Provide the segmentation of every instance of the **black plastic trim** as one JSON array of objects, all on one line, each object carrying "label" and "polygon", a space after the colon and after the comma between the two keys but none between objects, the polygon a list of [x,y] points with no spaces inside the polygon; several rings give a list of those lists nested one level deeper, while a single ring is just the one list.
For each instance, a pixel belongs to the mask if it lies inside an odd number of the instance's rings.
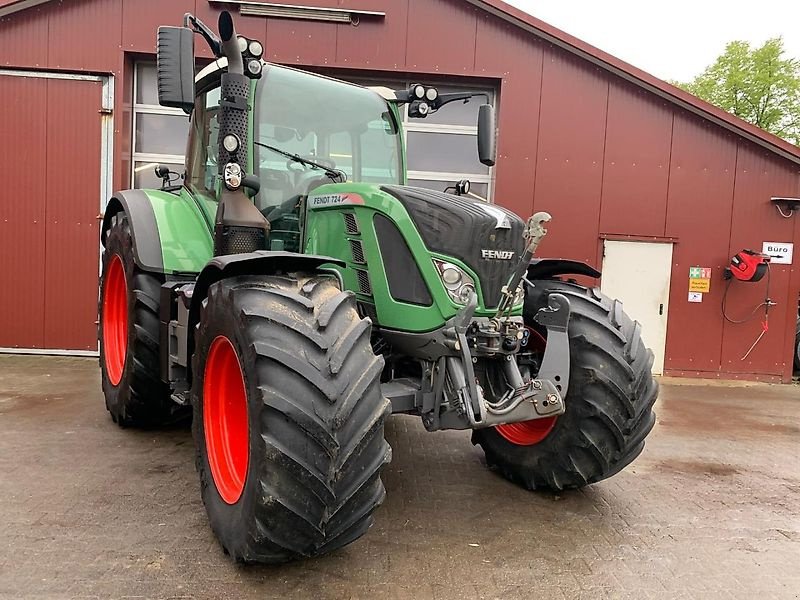
[{"label": "black plastic trim", "polygon": [[142,270],[158,273],[163,273],[164,269],[160,238],[157,222],[150,200],[142,190],[127,190],[114,193],[105,210],[101,234],[101,241],[105,246],[105,236],[111,225],[111,218],[120,211],[124,211],[128,218],[133,241],[134,259],[136,265]]},{"label": "black plastic trim", "polygon": [[381,214],[375,214],[373,222],[386,276],[390,294],[396,300],[402,302],[420,306],[429,306],[433,305],[433,299],[417,263],[406,241],[394,222]]},{"label": "black plastic trim", "polygon": [[527,278],[531,280],[540,279],[549,279],[561,275],[579,275],[591,277],[596,279],[601,277],[601,272],[583,262],[567,259],[548,259],[535,259],[531,262],[527,272]]},{"label": "black plastic trim", "polygon": [[211,285],[219,280],[240,275],[270,275],[280,272],[309,271],[315,270],[323,264],[332,264],[343,267],[347,266],[344,262],[336,258],[313,255],[305,255],[288,252],[266,251],[258,251],[250,253],[218,256],[209,261],[197,278],[192,294],[191,311],[193,320],[195,315],[199,313],[200,305],[205,298]]},{"label": "black plastic trim", "polygon": [[160,289],[159,320],[160,376],[165,383],[169,383],[169,324],[171,320],[177,319],[177,302],[176,289],[182,286],[194,282],[194,276],[184,276],[172,276],[168,277],[166,282],[162,284]]}]

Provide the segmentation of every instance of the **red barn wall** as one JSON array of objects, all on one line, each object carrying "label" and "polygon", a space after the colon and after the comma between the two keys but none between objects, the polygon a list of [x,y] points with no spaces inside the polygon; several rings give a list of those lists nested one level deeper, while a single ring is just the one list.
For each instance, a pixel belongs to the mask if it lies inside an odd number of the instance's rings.
[{"label": "red barn wall", "polygon": [[[360,70],[388,76],[395,73],[480,78],[499,87],[499,136],[494,199],[525,217],[537,210],[549,210],[554,218],[542,253],[583,260],[600,267],[603,236],[675,241],[666,354],[666,373],[789,380],[800,273],[791,265],[772,266],[771,296],[780,304],[770,314],[770,332],[747,361],[740,359],[760,331],[758,321],[744,325],[725,324],[721,316],[722,270],[731,255],[746,246],[758,250],[763,240],[800,242],[797,218],[782,219],[768,201],[772,195],[800,195],[798,166],[461,0],[310,0],[313,5],[385,11],[385,18],[362,18],[358,25],[243,17],[236,19],[240,33],[264,40],[267,60],[322,69]],[[187,10],[214,23],[219,6],[204,0],[75,0],[55,1],[0,19],[0,67],[113,73],[116,84],[115,185],[127,186],[130,164],[130,108],[133,59],[153,55],[157,25],[179,23]],[[688,268],[695,265],[713,267],[712,289],[702,304],[687,304]],[[756,305],[763,297],[763,287],[738,285],[730,290],[731,312]],[[209,56],[197,43],[199,55]]]}]

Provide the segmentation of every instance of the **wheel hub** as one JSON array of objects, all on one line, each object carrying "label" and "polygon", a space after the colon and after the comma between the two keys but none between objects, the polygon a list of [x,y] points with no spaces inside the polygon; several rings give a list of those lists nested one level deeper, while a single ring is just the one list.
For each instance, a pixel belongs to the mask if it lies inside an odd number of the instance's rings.
[{"label": "wheel hub", "polygon": [[102,337],[106,371],[113,386],[119,385],[124,368],[127,350],[128,326],[128,292],[124,269],[121,258],[114,254],[105,276],[103,290],[102,313]]},{"label": "wheel hub", "polygon": [[224,336],[217,336],[211,345],[206,362],[203,387],[203,425],[207,458],[215,485],[222,499],[228,504],[235,504],[241,497],[245,484],[249,461],[249,425],[247,407],[247,398],[243,375],[239,359],[230,340]]}]

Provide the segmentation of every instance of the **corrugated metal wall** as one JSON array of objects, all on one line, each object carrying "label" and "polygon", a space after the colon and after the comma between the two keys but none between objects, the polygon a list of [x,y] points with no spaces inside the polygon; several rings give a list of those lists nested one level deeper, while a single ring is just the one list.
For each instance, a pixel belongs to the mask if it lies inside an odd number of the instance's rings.
[{"label": "corrugated metal wall", "polygon": [[[461,0],[313,0],[314,5],[386,11],[385,19],[363,18],[357,27],[352,25],[241,17],[236,23],[242,33],[265,40],[267,58],[276,62],[375,72],[476,77],[500,87],[498,157],[494,198],[525,217],[535,210],[548,210],[555,217],[541,252],[602,264],[602,237],[631,237],[675,242],[669,316],[666,369],[668,373],[744,376],[788,380],[791,375],[791,350],[800,274],[793,266],[773,266],[772,295],[780,304],[771,314],[770,332],[748,361],[739,360],[759,331],[758,321],[745,325],[724,324],[721,316],[722,270],[731,255],[745,246],[759,250],[763,241],[800,241],[796,218],[783,220],[769,203],[770,195],[799,195],[800,179],[797,166]],[[117,76],[115,175],[116,186],[126,185],[129,159],[130,64],[135,57],[152,56],[157,25],[179,23],[187,10],[212,23],[218,10],[206,0],[75,0],[69,3],[55,2],[0,20],[1,65],[106,72]],[[688,268],[695,265],[715,268],[712,289],[702,304],[687,304]],[[731,312],[753,308],[763,297],[763,287],[739,285],[730,290]]]},{"label": "corrugated metal wall", "polygon": [[96,350],[95,326],[97,302],[98,248],[98,228],[101,128],[101,82],[11,76],[0,74],[0,129],[4,142],[0,147],[0,256],[0,347]]}]

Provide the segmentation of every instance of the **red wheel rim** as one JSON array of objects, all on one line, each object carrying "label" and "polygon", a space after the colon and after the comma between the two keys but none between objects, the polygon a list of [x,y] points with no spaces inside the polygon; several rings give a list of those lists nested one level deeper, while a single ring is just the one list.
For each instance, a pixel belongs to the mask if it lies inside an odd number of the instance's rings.
[{"label": "red wheel rim", "polygon": [[[528,446],[535,445],[543,441],[552,431],[557,421],[557,417],[546,418],[496,426],[495,429],[502,437],[511,443],[520,446]],[[528,344],[530,348],[540,351],[543,353],[546,345],[546,339],[537,331],[527,326],[530,338]]]},{"label": "red wheel rim", "polygon": [[108,268],[104,279],[102,309],[102,333],[106,372],[111,382],[114,386],[118,385],[122,377],[126,356],[128,332],[128,292],[124,268],[119,255],[114,255]]},{"label": "red wheel rim", "polygon": [[242,370],[235,350],[228,337],[218,336],[212,343],[205,366],[203,390],[203,423],[207,456],[213,480],[222,499],[228,504],[235,504],[241,496],[245,483],[249,460],[249,427],[247,409],[247,398]]}]

